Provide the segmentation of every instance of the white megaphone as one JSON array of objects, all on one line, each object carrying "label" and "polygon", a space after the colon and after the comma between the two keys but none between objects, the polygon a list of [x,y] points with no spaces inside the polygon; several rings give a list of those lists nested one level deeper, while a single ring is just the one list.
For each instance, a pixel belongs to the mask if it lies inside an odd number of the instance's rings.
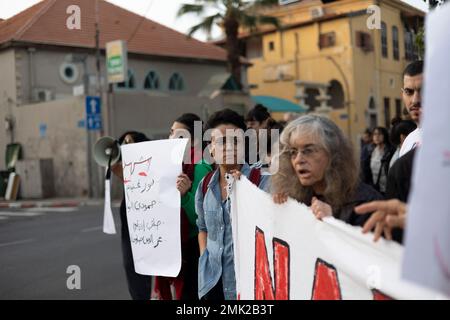
[{"label": "white megaphone", "polygon": [[99,139],[95,144],[93,153],[94,159],[99,166],[108,167],[108,164],[113,165],[119,161],[121,157],[120,146],[119,142],[115,139],[111,137],[106,136]]}]

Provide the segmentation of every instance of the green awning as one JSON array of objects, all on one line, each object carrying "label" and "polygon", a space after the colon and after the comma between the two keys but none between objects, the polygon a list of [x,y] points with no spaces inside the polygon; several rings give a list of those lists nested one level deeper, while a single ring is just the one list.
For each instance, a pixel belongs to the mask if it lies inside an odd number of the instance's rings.
[{"label": "green awning", "polygon": [[267,108],[268,108],[270,112],[295,112],[300,113],[307,112],[305,108],[288,100],[276,97],[270,96],[252,96],[252,100],[257,104],[261,104]]}]

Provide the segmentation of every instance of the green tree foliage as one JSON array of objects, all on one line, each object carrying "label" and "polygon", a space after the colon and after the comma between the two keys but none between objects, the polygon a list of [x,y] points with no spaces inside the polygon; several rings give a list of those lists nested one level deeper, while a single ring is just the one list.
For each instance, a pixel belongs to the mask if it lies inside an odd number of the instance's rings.
[{"label": "green tree foliage", "polygon": [[201,22],[191,28],[189,32],[189,36],[200,30],[206,32],[209,36],[214,25],[219,25],[223,28],[226,38],[226,43],[227,57],[229,70],[240,89],[241,87],[241,73],[240,50],[238,35],[240,28],[245,28],[253,33],[260,25],[269,24],[279,27],[279,22],[277,18],[265,15],[260,13],[264,7],[278,5],[278,0],[197,0],[192,4],[182,4],[178,12],[178,16],[182,16],[186,14],[194,14],[202,18]]}]

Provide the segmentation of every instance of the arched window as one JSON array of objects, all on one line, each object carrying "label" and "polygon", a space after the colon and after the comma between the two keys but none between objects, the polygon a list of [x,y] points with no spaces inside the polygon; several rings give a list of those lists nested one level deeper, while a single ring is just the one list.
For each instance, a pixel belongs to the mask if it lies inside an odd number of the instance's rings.
[{"label": "arched window", "polygon": [[414,38],[413,33],[405,29],[404,35],[405,47],[405,56],[406,60],[411,61],[415,60],[414,55]]},{"label": "arched window", "polygon": [[387,27],[385,22],[382,22],[381,25],[381,38],[382,56],[385,58],[389,57],[388,56],[388,50],[387,31]]},{"label": "arched window", "polygon": [[340,109],[345,107],[344,102],[344,91],[340,82],[336,80],[332,80],[331,82],[330,80],[330,85],[328,88],[328,92],[327,94],[331,97],[329,103],[333,109]]},{"label": "arched window", "polygon": [[399,52],[399,39],[398,28],[395,26],[393,26],[392,28],[392,32],[393,50],[393,56],[395,60],[399,60],[400,55]]},{"label": "arched window", "polygon": [[144,89],[157,90],[160,88],[160,82],[158,74],[154,71],[150,71],[147,75],[144,82]]},{"label": "arched window", "polygon": [[184,83],[183,79],[178,73],[174,73],[170,78],[169,83],[169,90],[174,91],[180,91],[184,90]]},{"label": "arched window", "polygon": [[135,77],[132,71],[130,70],[128,70],[128,76],[126,81],[117,84],[118,89],[119,88],[126,89],[134,89],[136,88],[136,84]]}]

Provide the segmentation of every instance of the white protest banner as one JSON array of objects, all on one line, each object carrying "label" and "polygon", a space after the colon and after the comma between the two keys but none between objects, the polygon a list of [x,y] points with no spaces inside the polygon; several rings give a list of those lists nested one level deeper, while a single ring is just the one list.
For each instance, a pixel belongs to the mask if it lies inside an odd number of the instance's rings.
[{"label": "white protest banner", "polygon": [[407,279],[450,296],[450,199],[449,195],[450,183],[450,97],[448,93],[450,86],[450,66],[448,55],[450,48],[450,5],[447,4],[435,10],[427,16],[426,29],[431,31],[427,32],[426,43],[426,54],[423,86],[424,86],[422,126],[422,144],[416,152],[416,159],[414,163],[413,178],[407,221],[403,275]]},{"label": "white protest banner", "polygon": [[127,217],[134,263],[136,272],[140,274],[176,277],[181,269],[180,193],[176,188],[176,178],[182,171],[182,162],[188,139],[171,139],[123,145],[121,148]]},{"label": "white protest banner", "polygon": [[443,298],[435,293],[400,280],[401,264],[403,249],[399,244],[382,240],[377,243],[373,243],[373,235],[363,235],[360,228],[353,227],[333,218],[326,218],[323,222],[316,219],[309,208],[291,199],[283,205],[274,204],[271,196],[255,187],[244,176],[235,185],[232,192],[232,223],[235,258],[236,284],[238,299],[303,299],[312,300],[331,299],[373,299],[377,300],[392,299],[428,299]]}]

